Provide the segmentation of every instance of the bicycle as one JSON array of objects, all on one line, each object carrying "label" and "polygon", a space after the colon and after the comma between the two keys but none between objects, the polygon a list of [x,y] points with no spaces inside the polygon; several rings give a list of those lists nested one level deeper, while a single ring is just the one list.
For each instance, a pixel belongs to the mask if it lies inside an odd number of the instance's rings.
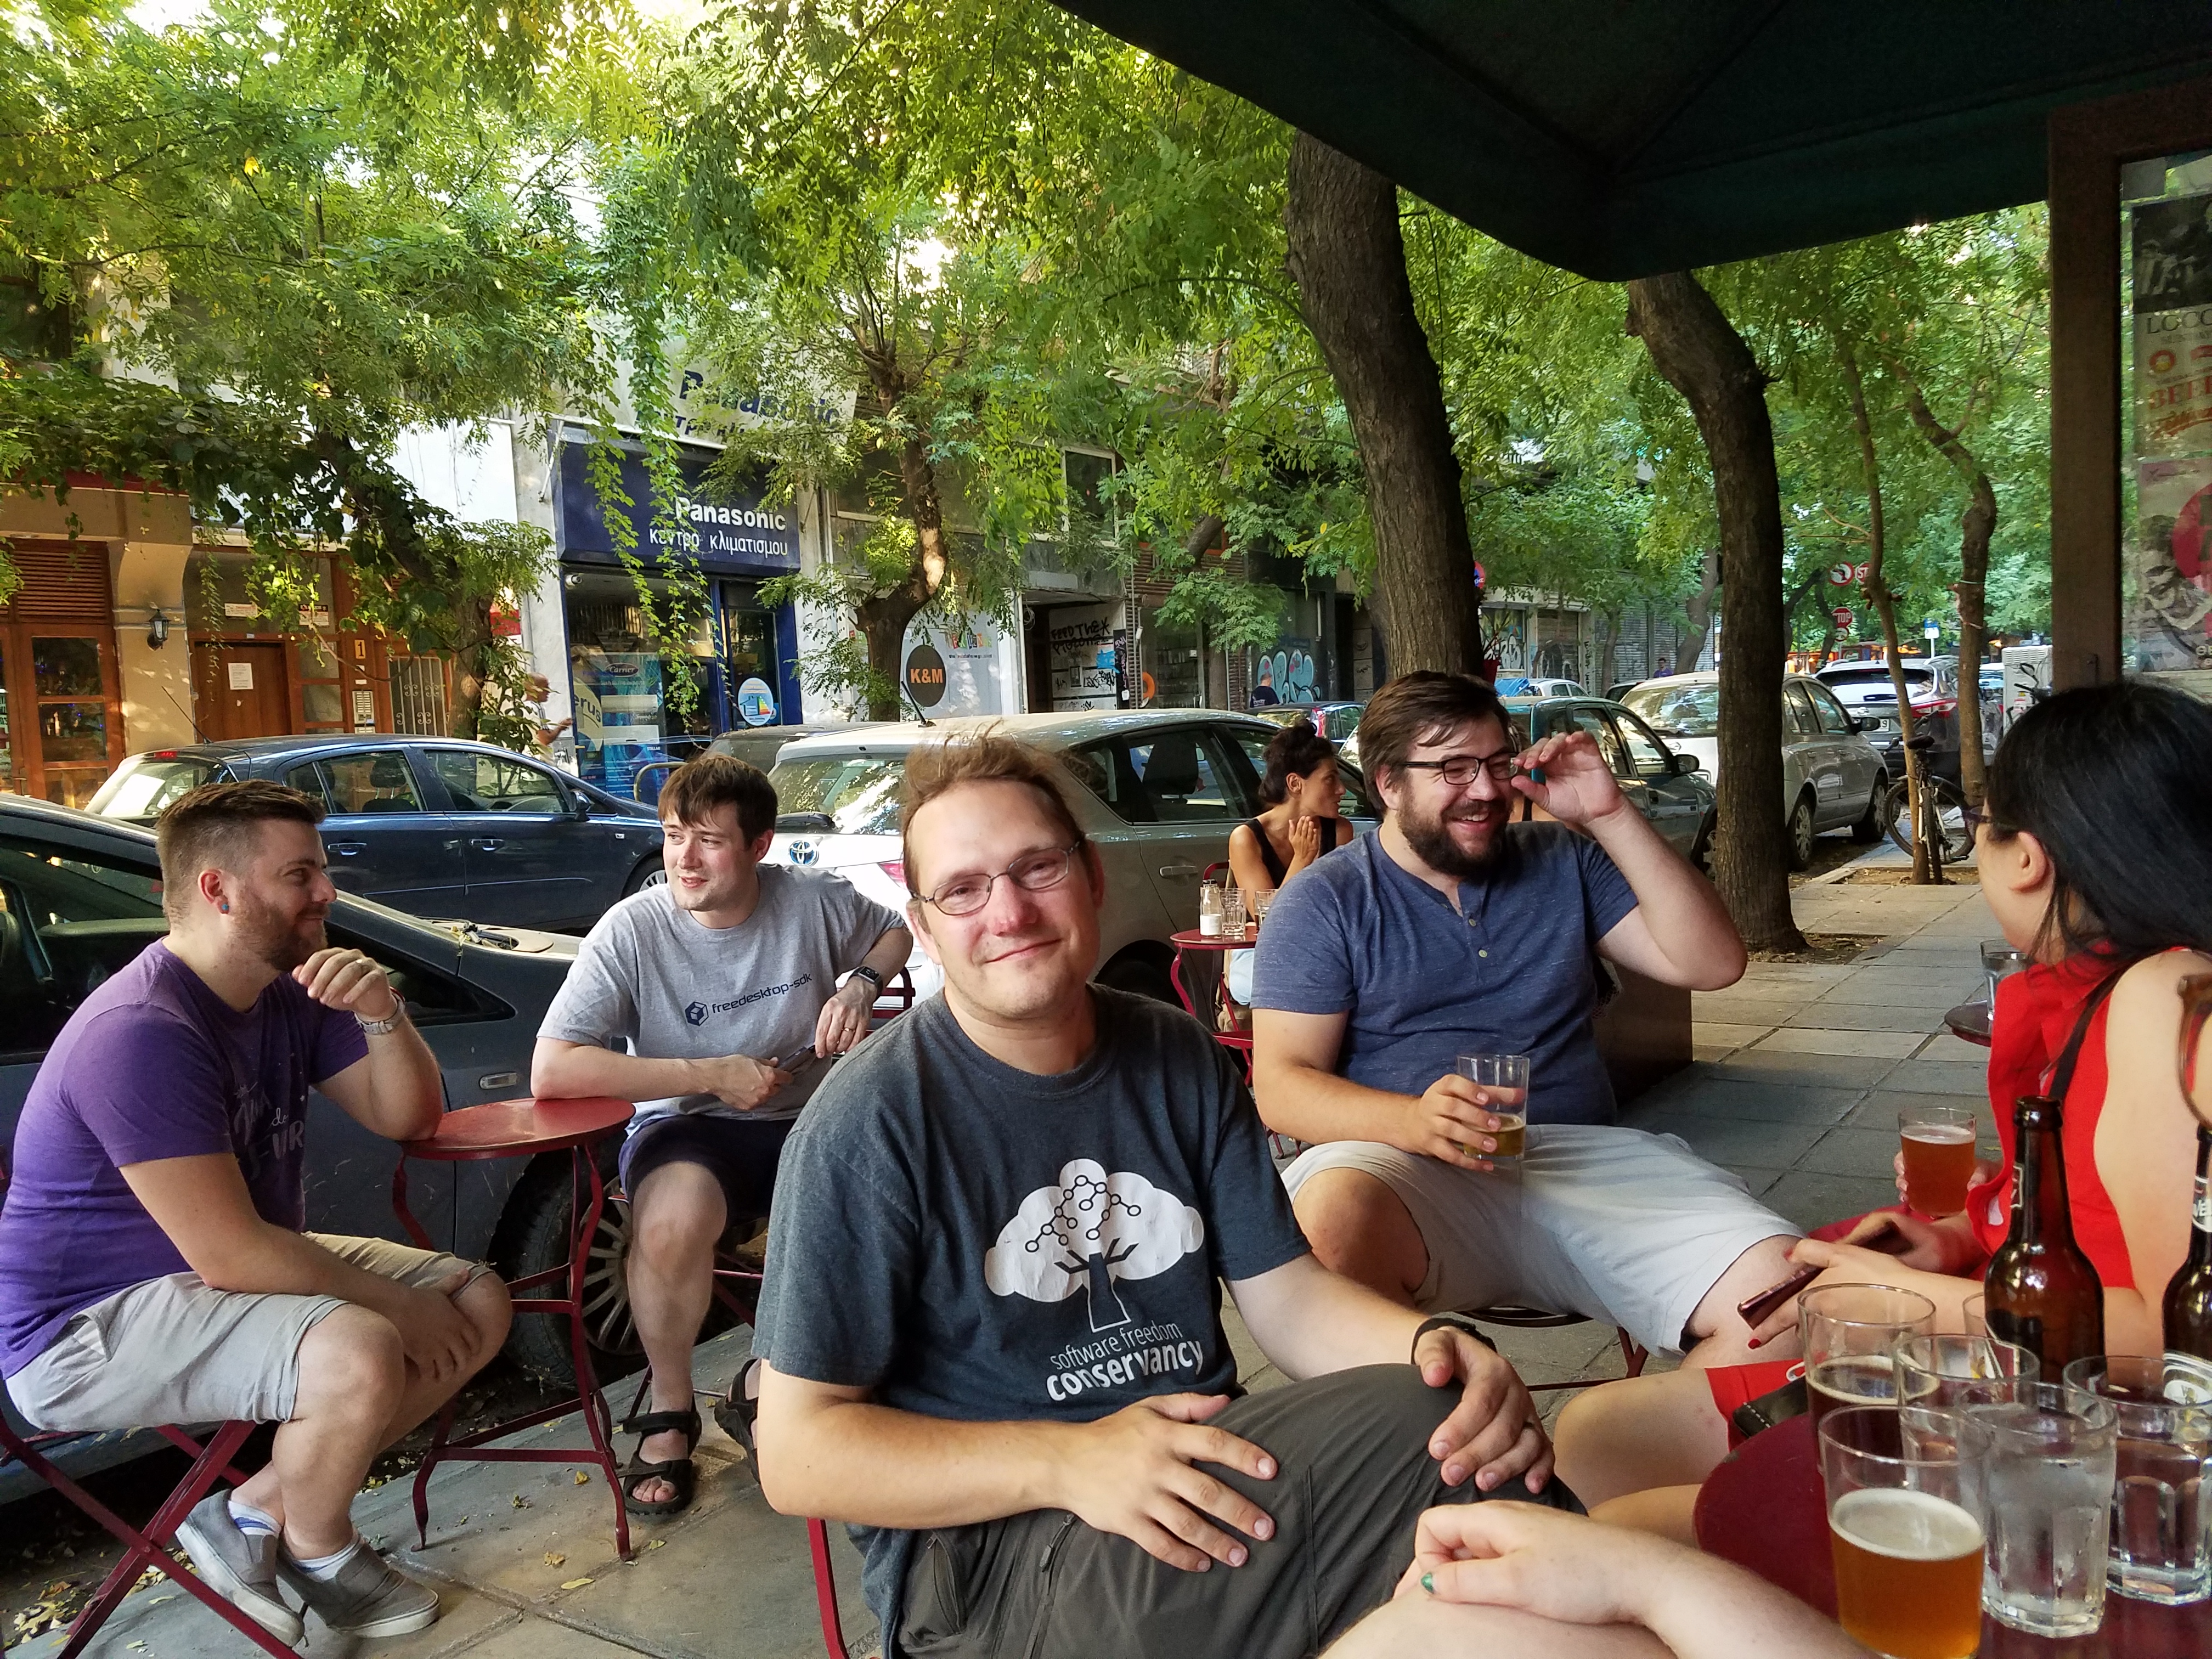
[{"label": "bicycle", "polygon": [[[1929,776],[1923,780],[1923,798],[1932,798],[1936,825],[1940,834],[1941,857],[1946,866],[1965,862],[1972,853],[1972,840],[1965,818],[1966,799],[1959,787],[1941,777]],[[1906,784],[1901,778],[1891,786],[1885,808],[1891,839],[1902,851],[1911,854],[1917,836]]]}]

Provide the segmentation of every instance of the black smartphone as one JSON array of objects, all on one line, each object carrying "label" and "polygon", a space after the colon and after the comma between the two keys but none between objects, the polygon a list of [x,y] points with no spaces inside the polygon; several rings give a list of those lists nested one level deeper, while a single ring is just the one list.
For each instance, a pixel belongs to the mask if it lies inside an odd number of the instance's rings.
[{"label": "black smartphone", "polygon": [[[1824,1269],[1807,1265],[1797,1269],[1783,1281],[1740,1304],[1737,1310],[1747,1325],[1756,1328],[1786,1301],[1802,1291]],[[1886,1220],[1881,1231],[1854,1243],[1858,1247],[1892,1255],[1900,1255],[1911,1248],[1911,1241],[1893,1220]]]},{"label": "black smartphone", "polygon": [[811,1044],[802,1048],[795,1050],[790,1054],[774,1062],[775,1069],[787,1073],[795,1079],[819,1062],[822,1057]]}]

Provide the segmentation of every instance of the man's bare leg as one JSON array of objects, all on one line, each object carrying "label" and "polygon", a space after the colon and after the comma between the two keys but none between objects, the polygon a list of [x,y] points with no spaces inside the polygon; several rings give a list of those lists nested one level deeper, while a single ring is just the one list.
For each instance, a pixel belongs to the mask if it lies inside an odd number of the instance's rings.
[{"label": "man's bare leg", "polygon": [[1794,1328],[1757,1349],[1748,1346],[1752,1332],[1736,1310],[1742,1303],[1788,1278],[1796,1269],[1787,1253],[1797,1240],[1790,1235],[1779,1235],[1763,1239],[1743,1252],[1700,1300],[1688,1324],[1690,1334],[1700,1339],[1682,1360],[1683,1370],[1694,1370],[1798,1357],[1800,1340]]},{"label": "man's bare leg", "polygon": [[1628,1494],[1664,1487],[1696,1486],[1728,1453],[1727,1423],[1716,1406],[1704,1370],[1683,1370],[1607,1383],[1584,1391],[1571,1400],[1560,1413],[1554,1436],[1558,1474],[1592,1510]]},{"label": "man's bare leg", "polygon": [[1696,1486],[1661,1486],[1646,1491],[1630,1493],[1591,1508],[1591,1519],[1650,1533],[1691,1548],[1699,1548],[1694,1525],[1694,1510],[1700,1487]]},{"label": "man's bare leg", "polygon": [[1428,1272],[1427,1247],[1404,1203],[1384,1181],[1361,1170],[1339,1168],[1319,1171],[1301,1186],[1293,1201],[1294,1213],[1320,1262],[1334,1272],[1360,1283],[1401,1305],[1410,1307]]},{"label": "man's bare leg", "polygon": [[[680,1412],[694,1408],[691,1353],[712,1299],[714,1250],[727,1224],[726,1207],[718,1180],[702,1165],[673,1162],[652,1170],[632,1196],[632,1237],[626,1270],[629,1303],[651,1369],[651,1410]],[[644,1462],[672,1460],[686,1455],[685,1437],[673,1431],[646,1437],[639,1449]],[[665,1503],[677,1495],[672,1482],[655,1479],[639,1482],[634,1495],[642,1503]]]},{"label": "man's bare leg", "polygon": [[391,1419],[387,1422],[379,1449],[393,1444],[434,1414],[497,1353],[507,1336],[512,1318],[512,1304],[507,1287],[495,1274],[482,1274],[453,1296],[455,1305],[468,1322],[474,1334],[459,1374],[438,1382],[409,1364],[406,1386]]}]

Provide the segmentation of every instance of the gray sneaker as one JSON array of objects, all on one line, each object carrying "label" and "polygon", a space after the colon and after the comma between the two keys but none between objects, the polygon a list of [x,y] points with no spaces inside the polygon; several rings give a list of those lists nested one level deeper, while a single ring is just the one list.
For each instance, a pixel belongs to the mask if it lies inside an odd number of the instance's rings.
[{"label": "gray sneaker", "polygon": [[401,1635],[422,1630],[435,1621],[441,1610],[436,1593],[402,1576],[364,1541],[331,1580],[311,1579],[289,1561],[279,1561],[281,1576],[335,1633],[371,1638]]},{"label": "gray sneaker", "polygon": [[227,1492],[217,1491],[196,1505],[176,1531],[176,1541],[185,1548],[201,1578],[287,1646],[298,1644],[305,1632],[302,1618],[283,1600],[278,1584],[276,1539],[269,1534],[241,1532],[230,1513]]}]

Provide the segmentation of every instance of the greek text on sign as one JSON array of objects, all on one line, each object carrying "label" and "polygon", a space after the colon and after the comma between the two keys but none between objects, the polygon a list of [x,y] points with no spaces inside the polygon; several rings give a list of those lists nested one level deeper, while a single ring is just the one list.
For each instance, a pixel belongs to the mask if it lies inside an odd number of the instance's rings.
[{"label": "greek text on sign", "polygon": [[252,690],[254,686],[252,665],[249,662],[234,661],[227,665],[228,688],[233,690]]}]

